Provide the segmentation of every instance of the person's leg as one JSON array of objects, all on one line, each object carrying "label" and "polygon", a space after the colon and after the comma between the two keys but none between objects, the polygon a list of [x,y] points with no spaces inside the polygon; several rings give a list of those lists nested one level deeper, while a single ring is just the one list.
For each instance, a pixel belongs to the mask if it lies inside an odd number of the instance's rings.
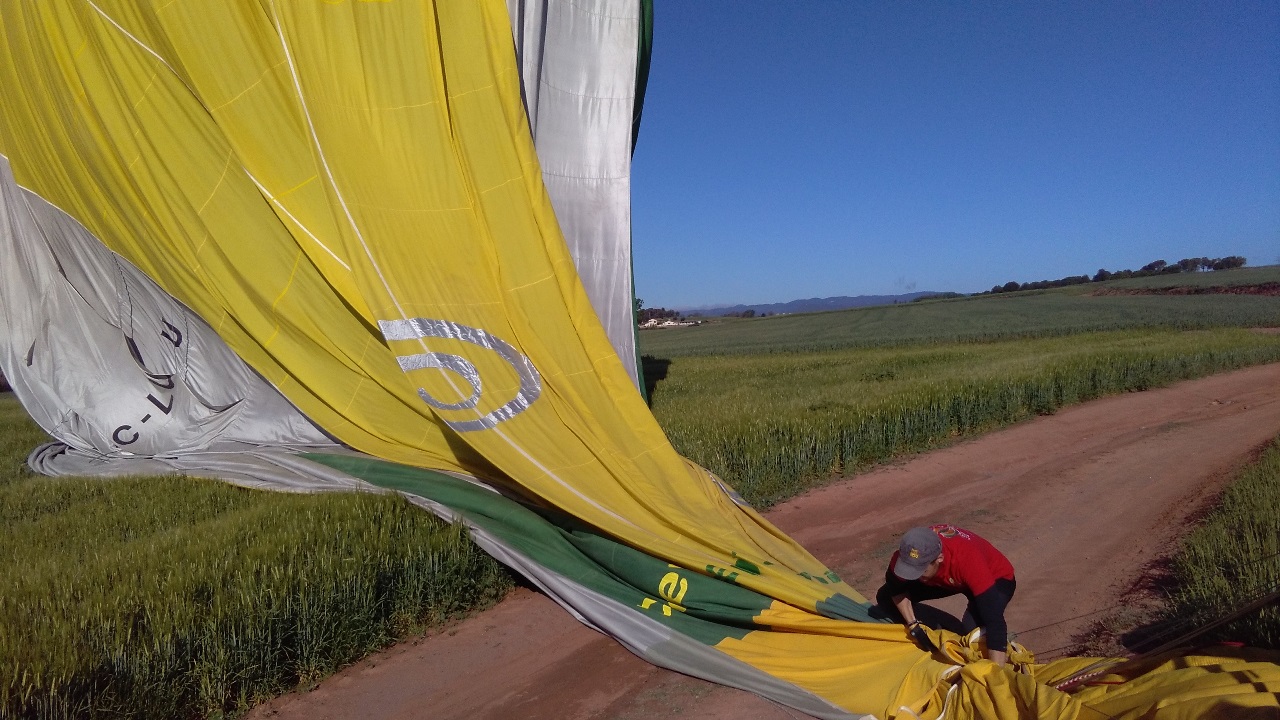
[{"label": "person's leg", "polygon": [[923,603],[916,603],[914,607],[917,618],[923,623],[931,628],[947,630],[954,633],[962,635],[972,630],[976,625],[968,626],[963,619],[958,619],[953,615],[939,608]]},{"label": "person's leg", "polygon": [[964,633],[970,632],[975,628],[980,626],[987,629],[989,635],[993,629],[1003,637],[1008,636],[1004,618],[1004,613],[1016,590],[1016,580],[1010,579],[998,579],[994,586],[997,592],[997,603],[989,607],[988,611],[996,617],[987,618],[977,608],[972,597],[962,620],[962,624],[967,628]]}]

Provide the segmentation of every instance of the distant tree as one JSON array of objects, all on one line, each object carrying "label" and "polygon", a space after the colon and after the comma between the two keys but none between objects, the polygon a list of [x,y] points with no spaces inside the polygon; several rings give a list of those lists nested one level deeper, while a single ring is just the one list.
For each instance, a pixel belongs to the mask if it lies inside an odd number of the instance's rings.
[{"label": "distant tree", "polygon": [[1140,275],[1153,275],[1158,274],[1164,271],[1168,264],[1165,260],[1156,260],[1140,268],[1135,274]]},{"label": "distant tree", "polygon": [[754,309],[749,309],[744,311],[739,315],[743,318],[754,318],[756,313]]},{"label": "distant tree", "polygon": [[639,311],[637,318],[638,322],[642,324],[651,320],[657,320],[661,321],[670,320],[682,321],[684,319],[678,311],[661,308],[645,308]]},{"label": "distant tree", "polygon": [[637,297],[635,299],[635,311],[637,315],[643,310],[644,302],[641,298]]},{"label": "distant tree", "polygon": [[1022,283],[1011,281],[1002,285],[994,285],[991,290],[979,294],[992,294],[1022,290],[1039,290],[1093,282],[1178,273],[1231,269],[1245,266],[1247,262],[1246,258],[1239,256],[1229,256],[1222,258],[1184,258],[1172,264],[1164,260],[1156,260],[1143,266],[1137,270],[1125,269],[1112,272],[1101,267],[1091,278],[1087,275],[1069,276],[1056,280],[1042,280]]},{"label": "distant tree", "polygon": [[[945,299],[965,297],[965,295],[961,293],[948,291],[939,293],[924,295],[915,298],[910,302],[918,302],[930,300]],[[997,290],[998,286],[992,290]]]}]

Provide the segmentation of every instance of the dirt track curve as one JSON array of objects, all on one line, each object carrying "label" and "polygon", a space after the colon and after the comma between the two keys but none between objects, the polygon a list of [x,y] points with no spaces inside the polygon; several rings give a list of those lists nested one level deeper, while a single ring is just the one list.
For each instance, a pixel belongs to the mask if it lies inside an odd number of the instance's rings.
[{"label": "dirt track curve", "polygon": [[[1098,400],[839,481],[774,508],[766,515],[864,594],[874,594],[897,535],[912,525],[949,521],[983,534],[1008,554],[1018,572],[1018,589],[1007,618],[1018,640],[1044,658],[1056,655],[1100,616],[1095,612],[1116,606],[1144,569],[1166,554],[1197,512],[1203,510],[1237,468],[1280,432],[1280,364],[1271,364],[1143,392]],[[784,719],[805,716],[746,692],[718,686],[648,665],[611,640],[582,626],[545,596],[521,589],[498,606],[439,634],[398,645],[345,669],[311,691],[280,697],[250,713],[252,719],[556,718],[562,720],[729,718]]]}]

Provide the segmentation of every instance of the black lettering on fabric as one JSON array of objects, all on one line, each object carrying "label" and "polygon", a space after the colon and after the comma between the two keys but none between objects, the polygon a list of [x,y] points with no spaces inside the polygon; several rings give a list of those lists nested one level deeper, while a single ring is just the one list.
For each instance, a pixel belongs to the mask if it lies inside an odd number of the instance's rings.
[{"label": "black lettering on fabric", "polygon": [[174,375],[168,375],[156,376],[148,375],[148,380],[157,387],[163,389],[173,389],[175,386]]},{"label": "black lettering on fabric", "polygon": [[167,330],[160,332],[161,336],[170,341],[175,348],[180,347],[182,343],[183,336],[180,330],[175,326],[166,320],[162,320]]},{"label": "black lettering on fabric", "polygon": [[171,412],[174,402],[174,396],[171,395],[168,399],[168,406],[164,404],[152,394],[148,394],[147,399],[161,411],[167,415]]},{"label": "black lettering on fabric", "polygon": [[113,432],[112,437],[115,442],[120,445],[128,445],[137,441],[139,437],[138,433],[134,432],[132,433],[132,437],[126,440],[122,437],[122,433],[133,430],[130,425],[121,425]]}]

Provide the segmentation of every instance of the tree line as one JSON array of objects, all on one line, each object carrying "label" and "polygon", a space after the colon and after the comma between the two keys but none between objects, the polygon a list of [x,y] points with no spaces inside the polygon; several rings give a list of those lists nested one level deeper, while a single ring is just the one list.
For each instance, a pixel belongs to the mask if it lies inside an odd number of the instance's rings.
[{"label": "tree line", "polygon": [[662,321],[665,320],[671,320],[680,321],[684,319],[683,315],[677,311],[664,308],[641,308],[637,314],[638,323],[643,323],[654,319]]},{"label": "tree line", "polygon": [[[651,320],[665,321],[670,320],[681,322],[704,317],[701,312],[691,312],[687,316],[679,311],[662,308],[644,308],[642,299],[636,297],[636,312],[637,324],[642,325]],[[767,317],[771,314],[767,312],[758,312],[753,309],[748,309],[738,312],[716,313],[717,317],[751,318],[758,317]]]},{"label": "tree line", "polygon": [[638,324],[642,324],[650,320],[671,320],[680,321],[684,320],[684,316],[678,311],[664,308],[646,308],[642,299],[637,297],[635,300],[635,311]]},{"label": "tree line", "polygon": [[1239,256],[1229,256],[1221,258],[1184,258],[1172,264],[1160,259],[1147,264],[1136,270],[1125,269],[1113,272],[1101,268],[1091,277],[1087,275],[1068,276],[1057,280],[1045,280],[1023,283],[1012,281],[978,294],[989,294],[1011,292],[1022,290],[1036,290],[1110,280],[1171,274],[1224,270],[1244,267],[1247,262],[1246,258]]}]

